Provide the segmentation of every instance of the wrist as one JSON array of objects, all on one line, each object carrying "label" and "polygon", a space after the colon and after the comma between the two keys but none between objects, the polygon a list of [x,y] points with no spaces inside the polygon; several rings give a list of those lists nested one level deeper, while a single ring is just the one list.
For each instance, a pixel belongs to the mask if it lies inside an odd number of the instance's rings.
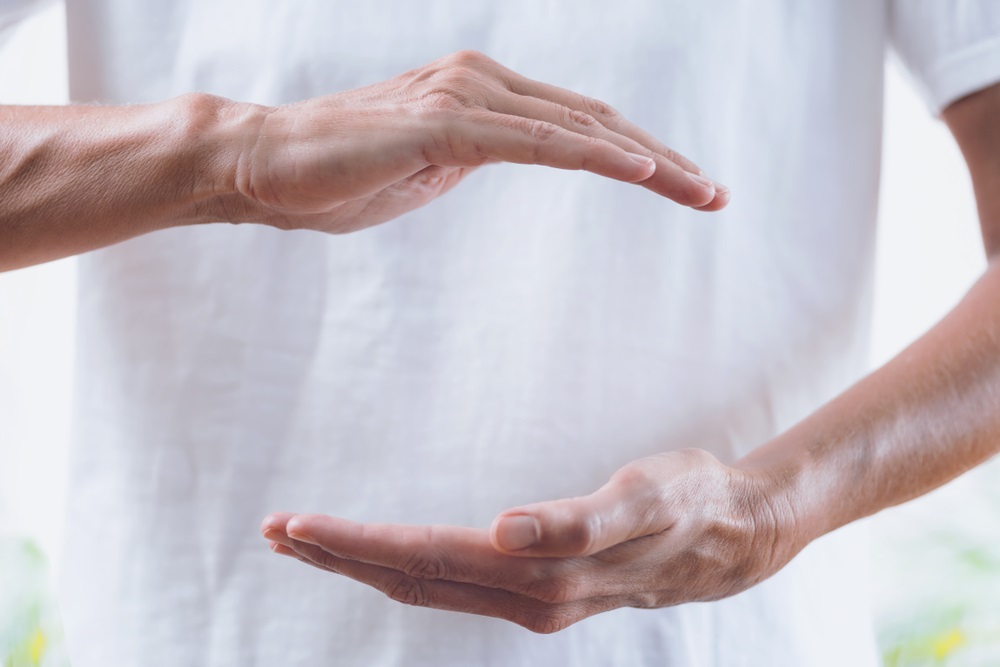
[{"label": "wrist", "polygon": [[188,212],[183,221],[190,224],[213,222],[255,222],[259,216],[251,199],[239,186],[239,176],[242,159],[256,142],[261,125],[270,108],[254,104],[242,103],[203,93],[191,93],[167,102],[179,107],[178,114],[185,119],[179,145],[186,147],[184,159],[190,164],[187,171],[191,176]]},{"label": "wrist", "polygon": [[769,551],[773,571],[779,569],[820,534],[815,533],[816,526],[805,510],[802,491],[806,470],[802,461],[792,456],[773,456],[761,448],[732,465],[732,469],[741,483],[748,512],[755,530],[760,534],[759,539],[770,542]]}]

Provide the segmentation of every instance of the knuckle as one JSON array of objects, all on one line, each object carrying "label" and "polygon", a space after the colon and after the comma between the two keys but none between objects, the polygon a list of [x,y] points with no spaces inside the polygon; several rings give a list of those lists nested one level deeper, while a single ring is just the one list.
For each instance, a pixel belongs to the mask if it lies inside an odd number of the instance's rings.
[{"label": "knuckle", "polygon": [[554,609],[542,612],[536,612],[517,622],[521,625],[532,632],[539,634],[553,634],[565,629],[574,623],[576,619],[563,612]]},{"label": "knuckle", "polygon": [[569,118],[572,123],[583,128],[592,128],[600,125],[599,121],[593,116],[587,113],[574,109],[569,109]]},{"label": "knuckle", "polygon": [[[624,489],[631,501],[637,520],[644,519],[648,525],[669,523],[670,515],[666,510],[671,506],[664,495],[665,489],[661,481],[656,475],[664,472],[662,465],[650,458],[624,466],[613,475],[612,480],[619,487]],[[669,468],[665,471],[670,475],[674,474]]]},{"label": "knuckle", "polygon": [[429,598],[425,588],[420,581],[409,577],[398,577],[387,586],[384,593],[391,599],[400,603],[412,606],[425,607],[429,605]]},{"label": "knuckle", "polygon": [[639,609],[656,609],[664,606],[668,606],[669,602],[665,600],[663,595],[658,592],[644,592],[642,593],[635,593],[629,596],[626,600],[626,606]]},{"label": "knuckle", "polygon": [[674,150],[669,148],[665,148],[664,157],[670,161],[680,165],[686,164],[687,160],[680,154]]},{"label": "knuckle", "polygon": [[443,87],[438,87],[428,91],[421,96],[420,101],[423,106],[429,109],[437,111],[456,111],[468,106],[466,97],[453,90]]},{"label": "knuckle", "polygon": [[547,604],[559,604],[576,601],[583,597],[583,588],[578,582],[562,579],[545,579],[533,581],[525,586],[525,595]]},{"label": "knuckle", "polygon": [[431,71],[420,79],[416,99],[425,106],[433,109],[456,110],[476,106],[484,106],[489,88],[489,78],[484,76],[483,67],[468,57],[459,57],[454,54],[435,64]]},{"label": "knuckle", "polygon": [[292,549],[299,555],[311,560],[316,560],[326,552],[318,549],[314,545],[292,539]]},{"label": "knuckle", "polygon": [[447,184],[448,179],[446,174],[440,168],[433,168],[419,173],[413,178],[413,182],[416,188],[429,192],[440,192]]},{"label": "knuckle", "polygon": [[527,123],[526,130],[529,135],[538,142],[545,142],[551,140],[558,132],[559,128],[554,124],[538,120],[532,120]]},{"label": "knuckle", "polygon": [[337,572],[339,563],[336,558],[327,552],[321,551],[315,558],[317,563],[323,568]]},{"label": "knuckle", "polygon": [[465,88],[469,87],[477,82],[479,77],[477,71],[472,67],[464,65],[458,65],[449,67],[442,71],[439,78],[444,80],[458,88]]},{"label": "knuckle", "polygon": [[445,57],[445,62],[454,67],[459,67],[478,68],[484,65],[492,62],[492,60],[480,52],[472,49],[464,49],[452,53]]},{"label": "knuckle", "polygon": [[461,73],[450,72],[439,79],[420,96],[420,101],[426,108],[443,111],[457,111],[475,106],[481,106],[481,101],[474,91],[475,81],[472,76]]},{"label": "knuckle", "polygon": [[441,558],[418,553],[413,553],[404,561],[401,567],[402,571],[411,576],[422,579],[440,579],[447,578],[448,569]]},{"label": "knuckle", "polygon": [[717,471],[722,471],[725,467],[717,457],[707,450],[698,448],[683,448],[678,453],[691,463],[698,466],[702,466],[709,469]]},{"label": "knuckle", "polygon": [[596,545],[603,528],[603,519],[597,512],[589,512],[567,524],[563,532],[563,538],[568,550],[575,553],[591,553]]},{"label": "knuckle", "polygon": [[626,488],[631,492],[638,495],[643,496],[651,492],[655,492],[659,491],[657,483],[645,466],[634,464],[628,464],[617,471],[614,475],[614,479],[616,483]]},{"label": "knuckle", "polygon": [[659,142],[655,142],[654,149],[662,155],[668,160],[674,163],[686,171],[697,174],[703,173],[699,167],[687,157]]},{"label": "knuckle", "polygon": [[584,97],[583,103],[585,108],[589,114],[598,118],[608,119],[617,117],[619,114],[612,106],[598,99]]}]

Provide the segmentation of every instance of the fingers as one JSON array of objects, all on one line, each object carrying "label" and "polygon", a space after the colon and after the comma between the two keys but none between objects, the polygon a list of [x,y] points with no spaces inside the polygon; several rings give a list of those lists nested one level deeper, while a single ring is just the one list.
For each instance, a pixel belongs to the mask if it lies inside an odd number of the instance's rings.
[{"label": "fingers", "polygon": [[[686,172],[708,178],[698,166],[686,157],[668,147],[653,136],[627,119],[613,108],[605,103],[557,86],[532,80],[504,68],[502,78],[512,92],[525,98],[534,98],[547,101],[580,115],[587,124],[591,118],[609,131],[634,142],[642,146],[650,152],[660,156]],[[712,180],[717,195],[706,203],[701,205],[691,205],[698,210],[709,211],[721,210],[729,203],[729,189]],[[638,150],[639,154],[648,154]],[[670,194],[659,192],[665,196]]]},{"label": "fingers", "polygon": [[522,95],[507,91],[502,91],[493,96],[489,101],[489,108],[498,113],[539,119],[557,125],[576,133],[606,140],[632,153],[651,157],[653,152],[641,143],[627,136],[609,129],[593,116],[576,108],[566,106],[547,99]]},{"label": "fingers", "polygon": [[269,548],[276,554],[294,558],[304,563],[325,571],[336,572],[336,571],[318,561],[301,554],[298,550],[302,545],[287,535],[286,528],[288,520],[296,515],[290,513],[278,512],[267,516],[261,526],[261,533],[269,542]]},{"label": "fingers", "polygon": [[550,601],[499,588],[444,579],[431,579],[415,576],[402,570],[343,557],[331,553],[320,546],[285,536],[291,547],[279,542],[272,542],[272,550],[277,554],[292,557],[325,571],[342,575],[374,588],[393,600],[404,604],[499,618],[515,623],[532,631],[542,633],[556,632],[592,615],[630,604],[632,597],[612,596]]},{"label": "fingers", "polygon": [[728,189],[706,177],[694,163],[666,146],[603,103],[557,87],[527,79],[479,53],[467,51],[452,54],[404,77],[408,90],[427,89],[417,97],[421,110],[431,110],[431,125],[420,132],[419,148],[428,165],[473,166],[492,160],[588,171],[617,180],[635,183],[676,202],[703,211],[719,210],[729,202]]},{"label": "fingers", "polygon": [[718,211],[724,208],[728,205],[731,196],[729,189],[716,183],[716,193],[714,199],[706,205],[693,207],[696,210],[704,212],[713,212]]},{"label": "fingers", "polygon": [[268,515],[263,521],[260,528],[261,533],[266,539],[283,545],[287,547],[292,547],[292,541],[287,535],[287,522],[296,515],[292,513],[284,512],[275,512]]},{"label": "fingers", "polygon": [[327,565],[320,566],[375,588],[394,601],[409,605],[497,618],[513,622],[534,632],[547,634],[559,631],[592,615],[626,605],[626,599],[617,597],[600,597],[552,603],[502,589],[442,579],[427,579],[413,576],[398,570],[330,555],[315,545],[303,545],[299,554],[310,558],[317,558]]},{"label": "fingers", "polygon": [[692,167],[689,171],[676,161],[664,154],[677,155],[654,140],[655,148],[645,145],[627,135],[610,129],[593,116],[583,111],[545,99],[515,94],[506,91],[497,94],[490,102],[490,108],[500,113],[537,119],[563,128],[571,132],[609,142],[634,155],[650,157],[657,163],[652,176],[640,182],[643,186],[660,195],[703,210],[719,210],[728,202],[728,191],[704,176],[697,167],[684,158],[683,163]]},{"label": "fingers", "polygon": [[608,141],[570,131],[556,124],[537,119],[482,110],[471,110],[458,117],[449,119],[443,131],[452,139],[436,142],[447,147],[429,160],[433,163],[449,164],[457,158],[457,166],[466,166],[492,160],[524,164],[534,164],[563,169],[589,171],[598,175],[626,182],[639,182],[648,179],[655,172],[656,162],[647,156],[633,155]]},{"label": "fingers", "polygon": [[508,75],[505,79],[513,92],[517,94],[551,101],[564,107],[576,110],[591,116],[610,130],[627,137],[670,160],[686,171],[698,174],[703,173],[701,169],[689,159],[667,147],[647,132],[629,121],[612,107],[603,102],[560,87],[526,78],[512,71],[507,70]]},{"label": "fingers", "polygon": [[[632,183],[641,182],[651,190],[680,204],[692,207],[709,205],[716,196],[715,184],[704,177],[686,172],[672,162],[660,156],[647,157],[630,153],[607,140],[577,133],[547,121],[486,111],[475,111],[466,114],[456,122],[461,125],[458,134],[467,138],[464,142],[450,141],[451,150],[460,142],[459,152],[439,157],[443,163],[458,158],[456,166],[481,162],[485,159],[524,164],[535,164],[564,169],[589,171],[601,176]],[[658,179],[649,179],[661,167],[666,174]]]},{"label": "fingers", "polygon": [[545,502],[505,511],[497,517],[491,528],[492,543],[500,552],[533,557],[574,557],[589,556],[631,540],[667,530],[671,526],[662,515],[655,488],[646,477],[632,473],[624,475],[620,472],[606,485],[593,494],[583,497]]},{"label": "fingers", "polygon": [[642,539],[609,551],[594,559],[538,559],[508,556],[495,550],[485,531],[449,526],[424,527],[401,525],[358,524],[330,516],[276,514],[265,520],[262,531],[276,554],[292,557],[319,569],[347,576],[378,589],[395,600],[408,604],[503,618],[538,632],[553,632],[596,613],[624,606],[651,606],[648,592],[660,583],[649,563],[659,558],[660,546]]},{"label": "fingers", "polygon": [[299,515],[287,524],[288,537],[322,547],[326,551],[339,557],[391,568],[421,579],[446,579],[515,590],[538,577],[541,567],[527,559],[515,559],[497,552],[490,542],[488,534],[483,530],[453,526],[420,526],[373,524],[360,524],[324,515]]},{"label": "fingers", "polygon": [[[386,567],[423,580],[446,580],[503,590],[550,603],[563,603],[595,597],[609,597],[634,593],[649,583],[644,575],[634,571],[626,580],[607,574],[607,560],[534,558],[516,557],[498,552],[486,531],[452,526],[424,526],[361,524],[323,515],[299,515],[286,527],[290,534],[281,541],[293,547],[298,542],[312,544],[334,557]],[[614,561],[645,562],[646,553],[655,550],[650,544],[637,549],[626,550]]]}]

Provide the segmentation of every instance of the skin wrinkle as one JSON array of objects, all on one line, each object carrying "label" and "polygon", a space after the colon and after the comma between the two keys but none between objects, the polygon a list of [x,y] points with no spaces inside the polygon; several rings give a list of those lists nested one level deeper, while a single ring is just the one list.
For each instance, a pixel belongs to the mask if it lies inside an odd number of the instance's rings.
[{"label": "skin wrinkle", "polygon": [[[478,565],[489,570],[474,578],[477,553],[444,526],[436,529],[437,544],[423,545],[464,564],[464,592],[481,597],[465,600],[463,611],[505,618],[537,630],[554,631],[607,607],[650,604],[664,606],[727,597],[769,577],[813,540],[848,523],[926,493],[996,454],[1000,445],[1000,287],[999,263],[992,260],[983,276],[943,320],[894,359],[791,428],[729,467],[698,449],[675,451],[629,463],[611,477],[611,483],[590,496],[511,509],[500,515],[533,515],[542,525],[542,543],[505,556],[510,562],[490,558]],[[988,254],[995,252],[989,241],[1000,236],[1000,230],[1000,112],[1000,84],[946,109],[945,117],[966,154],[975,187]],[[560,565],[526,587],[516,561],[540,556]],[[512,615],[508,602],[495,606],[496,595],[476,586],[486,581],[535,596],[515,599],[524,607]],[[366,560],[390,564],[399,547],[392,539],[366,545]],[[335,539],[347,539],[340,521],[311,515],[307,524]],[[578,548],[599,550],[596,554],[565,551],[575,531],[604,533]],[[293,515],[273,515],[266,525],[278,535]],[[557,601],[590,594],[572,611]],[[378,585],[361,570],[350,575],[367,584]],[[391,530],[403,534],[420,528],[394,525]],[[482,534],[481,543],[490,544],[491,535]]]},{"label": "skin wrinkle", "polygon": [[[0,151],[5,156],[0,221],[0,270],[33,263],[51,253],[61,257],[72,244],[96,247],[146,230],[175,217],[195,220],[191,169],[181,168],[186,152],[165,149],[170,142],[186,145],[187,128],[161,109],[135,106],[112,113],[93,107],[62,108],[22,107],[7,113],[10,130]],[[92,126],[91,119],[107,115],[120,118],[112,131]],[[181,99],[172,106],[183,107],[190,101]],[[133,167],[140,160],[147,165],[142,170]]]},{"label": "skin wrinkle", "polygon": [[[421,598],[432,606],[506,618],[548,633],[655,591],[659,606],[726,597],[772,575],[808,543],[835,528],[932,490],[996,453],[1000,440],[1000,417],[995,408],[1000,386],[1000,270],[992,260],[985,274],[944,321],[891,362],[797,425],[730,467],[697,450],[673,452],[630,465],[646,472],[677,523],[650,526],[642,517],[661,515],[645,492],[603,496],[596,507],[579,498],[562,501],[580,510],[571,521],[542,528],[548,540],[515,554],[484,554],[492,542],[486,530],[457,534],[444,525],[409,543],[385,530],[368,540],[362,557],[343,523],[327,526],[344,558],[312,544],[288,540],[286,553],[385,590],[404,581],[399,550],[420,548],[442,560],[440,571],[472,580],[419,579]],[[442,129],[439,115],[426,115],[413,74],[365,89],[270,109],[195,94],[149,106],[6,109],[0,164],[30,165],[31,177],[0,180],[4,214],[0,218],[0,269],[17,267],[95,248],[168,226],[204,222],[213,204],[193,200],[204,196],[228,203],[217,212],[276,227],[350,231],[380,221],[374,216],[426,167],[435,165],[460,176],[470,160],[542,161],[550,166],[581,164],[621,180],[638,173],[622,147],[635,140],[658,153],[661,166],[642,186],[685,203],[711,194],[688,180],[681,160],[599,109],[601,103],[522,78],[481,55],[465,51],[422,68],[436,84],[457,69],[452,85],[484,87],[457,92],[470,102],[508,90],[508,78],[518,90],[595,116],[624,139],[608,144],[557,124],[538,137],[531,130],[549,122],[527,115],[498,115],[481,108],[461,111]],[[1000,87],[995,86],[950,106],[944,114],[969,163],[988,255],[994,258],[1000,233]],[[555,604],[515,592],[529,588],[552,599],[577,593],[572,587],[609,594]],[[524,557],[552,560],[548,583],[525,577]],[[571,547],[600,553],[566,551],[565,536],[589,527],[590,538]],[[270,522],[264,534],[280,542],[288,516]],[[443,164],[428,164],[428,135],[445,132],[433,145]],[[277,210],[261,199],[261,183],[276,189]],[[426,201],[417,187],[405,203],[413,208]],[[248,143],[254,147],[253,165],[240,171]],[[542,502],[533,509],[541,520],[553,521]],[[399,526],[401,536],[419,536],[419,528]],[[408,121],[402,134],[394,121]],[[372,131],[383,119],[390,127]],[[634,511],[617,511],[623,501]]]},{"label": "skin wrinkle", "polygon": [[[549,125],[521,107],[504,116],[487,111],[499,95],[510,95],[510,81],[539,88],[538,100],[576,96],[568,106],[578,111],[585,98],[553,87],[540,87],[479,53],[462,51],[373,86],[275,107],[241,103],[205,94],[190,94],[155,104],[130,106],[0,107],[3,122],[0,146],[0,270],[10,270],[96,249],[164,228],[210,222],[257,223],[281,229],[306,229],[335,233],[356,231],[404,214],[445,193],[475,166],[502,161],[587,170],[628,183],[643,178],[643,187],[676,200],[691,199],[691,185],[671,172],[651,175],[625,153],[631,142],[649,143],[634,127],[626,127],[597,142],[586,127]],[[437,184],[421,184],[429,173],[440,179]],[[526,128],[544,128],[536,138]]]},{"label": "skin wrinkle", "polygon": [[[4,246],[26,231],[26,216],[20,215],[16,207],[17,201],[11,201],[10,193],[19,187],[23,187],[22,182],[27,178],[33,183],[39,170],[36,165],[45,158],[40,156],[46,149],[44,143],[34,145],[27,151],[16,152],[10,147],[14,142],[10,141],[10,131],[0,134],[0,155],[7,157],[0,164],[0,230],[7,239]],[[32,204],[22,202],[21,207],[31,209]],[[41,187],[48,187],[42,182]],[[45,178],[44,171],[41,177]]]}]

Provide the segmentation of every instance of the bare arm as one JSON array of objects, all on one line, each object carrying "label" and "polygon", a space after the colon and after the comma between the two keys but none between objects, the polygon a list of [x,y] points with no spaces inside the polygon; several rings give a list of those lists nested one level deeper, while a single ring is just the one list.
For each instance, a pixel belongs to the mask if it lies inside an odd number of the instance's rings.
[{"label": "bare arm", "polygon": [[965,154],[975,188],[989,262],[988,269],[967,295],[939,324],[891,361],[790,430],[757,449],[733,466],[726,466],[701,449],[673,451],[627,464],[594,494],[515,508],[501,513],[490,530],[442,526],[424,527],[359,524],[334,517],[280,513],[267,517],[261,529],[277,553],[362,581],[405,603],[500,617],[540,632],[554,632],[591,615],[620,607],[658,607],[725,597],[746,589],[775,573],[811,541],[843,525],[928,492],[1000,452],[1000,222],[1000,84],[953,104],[944,115]]},{"label": "bare arm", "polygon": [[974,467],[1000,451],[1000,262],[996,261],[1000,248],[1000,84],[951,104],[943,115],[965,156],[973,182],[989,264],[985,272],[960,303],[941,322],[894,359],[789,432],[751,454],[743,463],[754,470],[770,470],[790,485],[790,504],[803,543],[844,524],[922,495]]},{"label": "bare arm", "polygon": [[718,210],[728,202],[728,190],[708,179],[692,164],[597,100],[525,78],[474,52],[461,52],[373,86],[279,107],[242,104],[198,93],[157,104],[127,107],[0,107],[0,271],[16,268],[98,248],[168,226],[217,221],[265,223],[277,227],[349,232],[390,220],[443,194],[479,165],[502,161],[590,171],[601,176],[641,184],[655,193],[701,210]]},{"label": "bare arm", "polygon": [[215,208],[212,171],[204,155],[220,125],[221,100],[193,95],[158,104],[128,107],[75,106],[71,107],[0,107],[0,271],[17,268],[87,251],[172,225],[209,221]]}]

